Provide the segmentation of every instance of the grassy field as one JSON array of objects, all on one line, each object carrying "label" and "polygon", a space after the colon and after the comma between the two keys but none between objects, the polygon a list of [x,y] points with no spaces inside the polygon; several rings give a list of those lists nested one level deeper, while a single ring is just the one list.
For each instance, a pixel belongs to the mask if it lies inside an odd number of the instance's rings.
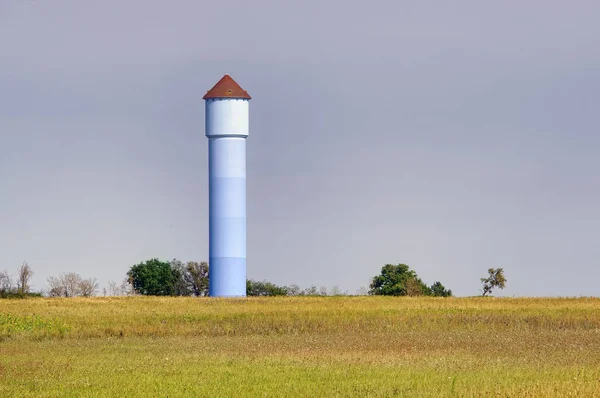
[{"label": "grassy field", "polygon": [[417,396],[421,397],[484,396],[542,397],[547,396],[600,396],[600,299],[389,298],[375,297],[255,298],[237,300],[182,298],[123,297],[117,298],[0,300],[0,397],[53,396],[148,396],[152,397],[205,396],[313,397],[318,396]]}]

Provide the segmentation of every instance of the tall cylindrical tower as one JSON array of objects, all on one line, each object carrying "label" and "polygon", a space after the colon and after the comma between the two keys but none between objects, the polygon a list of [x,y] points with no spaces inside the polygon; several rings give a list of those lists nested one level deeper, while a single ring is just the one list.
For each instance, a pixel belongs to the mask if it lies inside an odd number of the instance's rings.
[{"label": "tall cylindrical tower", "polygon": [[209,295],[216,297],[231,297],[246,296],[246,141],[249,131],[249,101],[251,97],[229,75],[225,75],[203,98],[205,102],[205,132],[209,142]]}]

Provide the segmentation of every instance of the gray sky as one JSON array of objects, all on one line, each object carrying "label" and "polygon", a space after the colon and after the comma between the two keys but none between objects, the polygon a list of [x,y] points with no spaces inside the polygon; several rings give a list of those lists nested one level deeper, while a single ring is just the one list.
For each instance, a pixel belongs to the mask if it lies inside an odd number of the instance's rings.
[{"label": "gray sky", "polygon": [[46,277],[72,271],[98,279],[102,287],[110,280],[122,281],[129,266],[149,258],[203,260],[208,258],[207,141],[204,135],[204,93],[227,72],[251,94],[251,129],[248,144],[248,277],[285,284],[337,286],[353,294],[387,263],[408,263],[429,284],[438,279],[460,296],[479,294],[481,278],[489,267],[504,267],[509,282],[502,295],[599,295],[600,270],[600,50],[599,1],[297,1],[162,1],[0,0],[0,268],[14,272],[24,259],[33,267],[35,289],[44,288]]}]

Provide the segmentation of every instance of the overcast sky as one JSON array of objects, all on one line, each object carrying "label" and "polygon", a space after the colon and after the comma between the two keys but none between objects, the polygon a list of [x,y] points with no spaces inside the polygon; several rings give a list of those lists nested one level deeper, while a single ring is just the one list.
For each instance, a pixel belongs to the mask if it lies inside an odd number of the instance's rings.
[{"label": "overcast sky", "polygon": [[248,277],[283,284],[336,286],[353,294],[387,263],[408,263],[429,285],[438,279],[458,295],[480,295],[480,279],[489,267],[504,267],[508,282],[502,296],[600,295],[600,1],[296,1],[0,0],[0,269],[13,273],[24,260],[34,268],[34,289],[44,289],[46,278],[66,271],[97,278],[103,288],[109,280],[122,281],[130,266],[148,259],[208,260],[207,140],[204,135],[204,93],[227,72],[252,95],[248,152]]}]

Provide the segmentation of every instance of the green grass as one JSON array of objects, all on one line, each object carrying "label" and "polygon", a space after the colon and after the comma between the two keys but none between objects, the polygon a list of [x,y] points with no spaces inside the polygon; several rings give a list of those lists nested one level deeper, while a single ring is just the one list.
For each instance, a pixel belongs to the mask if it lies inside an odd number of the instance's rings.
[{"label": "green grass", "polygon": [[235,300],[214,299],[126,297],[118,298],[0,300],[0,397],[53,396],[266,396],[271,397],[308,396],[438,396],[443,397],[466,396],[600,396],[600,300],[588,298],[571,299],[417,298],[355,297],[254,298]]},{"label": "green grass", "polygon": [[68,332],[70,328],[57,319],[44,319],[38,315],[18,316],[0,313],[0,341],[8,337],[20,335],[26,335],[35,336],[38,338],[53,336],[62,336]]}]

